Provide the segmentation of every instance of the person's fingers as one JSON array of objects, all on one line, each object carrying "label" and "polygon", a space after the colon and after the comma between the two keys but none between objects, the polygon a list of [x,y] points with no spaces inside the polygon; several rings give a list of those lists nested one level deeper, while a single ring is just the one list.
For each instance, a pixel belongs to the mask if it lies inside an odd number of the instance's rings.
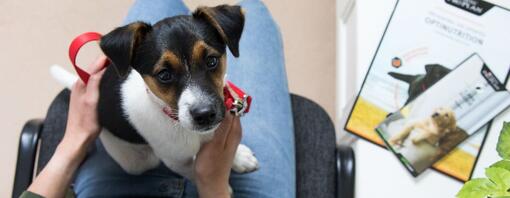
[{"label": "person's fingers", "polygon": [[240,143],[242,136],[242,130],[240,121],[240,117],[236,116],[234,116],[234,118],[232,122],[232,126],[229,132],[228,136],[226,140],[225,149],[228,151],[235,151]]},{"label": "person's fingers", "polygon": [[107,61],[107,57],[103,55],[102,55],[96,59],[93,64],[90,65],[89,68],[90,75],[92,75],[99,72],[104,68]]},{"label": "person's fingers", "polygon": [[85,92],[86,88],[86,86],[81,79],[78,79],[73,85],[71,89],[71,93],[77,94]]},{"label": "person's fingers", "polygon": [[225,117],[224,119],[216,131],[214,136],[211,142],[213,142],[216,144],[224,145],[228,136],[228,134],[232,125],[232,122],[234,117],[230,112],[226,111],[225,113]]},{"label": "person's fingers", "polygon": [[86,87],[87,97],[94,98],[94,99],[99,97],[99,87],[102,76],[104,74],[105,70],[105,68],[97,73],[93,74],[89,79],[88,83]]}]

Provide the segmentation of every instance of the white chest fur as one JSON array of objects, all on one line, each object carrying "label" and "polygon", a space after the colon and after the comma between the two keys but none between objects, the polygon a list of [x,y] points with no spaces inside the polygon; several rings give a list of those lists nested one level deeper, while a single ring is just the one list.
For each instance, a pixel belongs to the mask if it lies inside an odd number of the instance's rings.
[{"label": "white chest fur", "polygon": [[[122,105],[126,118],[149,144],[156,157],[160,159],[170,168],[186,176],[188,173],[181,172],[179,166],[187,166],[192,162],[193,158],[199,150],[202,143],[208,140],[212,137],[212,133],[198,133],[185,129],[176,121],[168,117],[162,110],[163,107],[161,101],[155,101],[157,99],[147,93],[147,89],[143,79],[138,72],[132,70],[126,80],[121,86],[121,91]],[[132,150],[139,150],[140,145],[132,144],[128,143],[117,138],[112,135],[101,135],[101,139],[104,144],[109,144],[114,143],[114,145],[104,145],[107,151],[128,173],[137,174],[143,172],[140,167],[146,167],[149,169],[154,167],[153,163],[145,166],[138,164],[143,162],[130,163],[137,166],[131,169],[129,164],[121,164],[128,160],[119,159],[125,155],[118,155],[123,152],[130,152]],[[133,155],[148,155],[148,152],[137,152]],[[140,156],[133,159],[147,159],[147,157]],[[182,171],[188,172],[187,169]]]}]

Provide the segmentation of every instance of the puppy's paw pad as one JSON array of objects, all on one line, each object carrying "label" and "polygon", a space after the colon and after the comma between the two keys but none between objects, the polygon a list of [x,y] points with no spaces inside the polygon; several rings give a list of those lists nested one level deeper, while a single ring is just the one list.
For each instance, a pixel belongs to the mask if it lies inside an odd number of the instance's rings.
[{"label": "puppy's paw pad", "polygon": [[240,173],[247,173],[252,172],[258,169],[259,167],[258,161],[254,155],[254,153],[246,146],[242,144],[240,144],[237,149],[234,159],[232,168],[235,172]]}]

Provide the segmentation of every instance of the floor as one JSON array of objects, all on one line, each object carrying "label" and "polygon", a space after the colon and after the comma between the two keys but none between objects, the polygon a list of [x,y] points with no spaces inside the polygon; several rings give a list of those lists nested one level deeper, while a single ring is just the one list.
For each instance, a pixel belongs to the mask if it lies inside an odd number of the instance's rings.
[{"label": "floor", "polygon": [[[67,56],[67,47],[74,36],[86,31],[107,32],[119,24],[133,1],[119,0],[101,1],[97,0],[81,1],[49,0],[33,1],[0,0],[0,37],[2,41],[0,48],[0,58],[3,62],[0,74],[0,89],[3,93],[0,102],[0,119],[4,125],[0,138],[0,153],[3,159],[0,166],[0,197],[8,197],[11,193],[19,134],[23,123],[32,118],[43,118],[47,108],[52,99],[62,87],[49,77],[48,67],[53,64],[58,64],[71,69]],[[281,0],[265,2],[280,25],[284,40],[288,78],[291,92],[305,96],[314,100],[324,107],[331,116],[335,116],[335,56],[336,52],[335,41],[336,30],[335,13],[335,1],[324,1],[320,3],[302,0]],[[80,56],[78,62],[84,64],[88,63],[99,53],[96,47],[92,45],[86,47],[84,54]],[[184,0],[192,9],[198,5],[214,5],[222,3],[236,3],[232,0],[223,1],[215,0]]]}]

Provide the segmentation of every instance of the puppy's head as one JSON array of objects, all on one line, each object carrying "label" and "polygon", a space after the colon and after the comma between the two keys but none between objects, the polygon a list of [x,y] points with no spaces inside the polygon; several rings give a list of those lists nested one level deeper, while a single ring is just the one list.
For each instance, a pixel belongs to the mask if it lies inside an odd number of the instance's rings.
[{"label": "puppy's head", "polygon": [[220,124],[224,117],[225,107],[223,101],[223,94],[224,78],[226,70],[226,47],[230,50],[235,57],[239,56],[239,42],[244,24],[244,16],[239,6],[232,6],[222,5],[215,7],[200,7],[190,16],[177,16],[162,20],[152,26],[142,22],[135,22],[116,29],[104,36],[101,40],[100,45],[102,50],[109,58],[121,77],[125,78],[133,68],[142,76],[149,90],[166,106],[171,108],[172,114],[177,115],[182,126],[190,130],[199,132],[210,131]]},{"label": "puppy's head", "polygon": [[438,127],[442,129],[440,132],[448,133],[453,131],[456,127],[456,120],[455,115],[452,109],[445,107],[440,107],[435,110],[431,117]]}]

